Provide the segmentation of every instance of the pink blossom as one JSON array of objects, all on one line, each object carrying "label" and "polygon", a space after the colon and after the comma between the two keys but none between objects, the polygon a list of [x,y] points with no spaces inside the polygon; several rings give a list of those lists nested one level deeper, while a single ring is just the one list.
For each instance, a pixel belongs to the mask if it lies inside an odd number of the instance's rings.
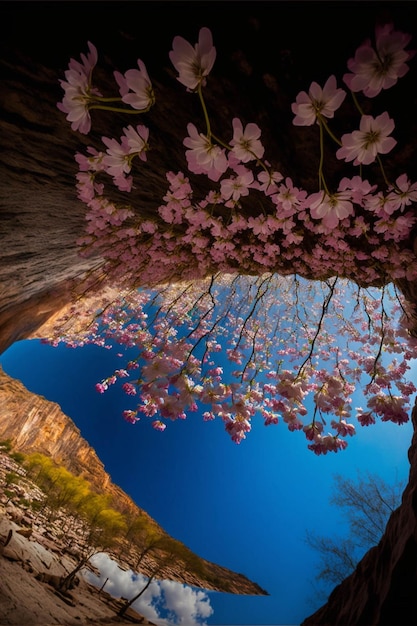
[{"label": "pink blossom", "polygon": [[311,216],[315,219],[321,219],[324,226],[330,230],[336,228],[341,220],[354,214],[354,210],[351,198],[350,193],[346,192],[340,192],[330,195],[323,191],[320,191],[308,197]]},{"label": "pink blossom", "polygon": [[319,438],[323,430],[323,424],[320,422],[312,422],[312,423],[303,427],[303,430],[308,440],[313,441]]},{"label": "pink blossom", "polygon": [[119,378],[124,378],[129,376],[129,373],[124,369],[117,369],[119,370],[115,370],[115,375]]},{"label": "pink blossom", "polygon": [[376,420],[371,411],[365,413],[361,407],[357,407],[357,418],[359,422],[362,426],[367,426],[375,424]]},{"label": "pink blossom", "polygon": [[339,436],[343,436],[344,437],[348,435],[352,437],[355,433],[355,428],[353,424],[349,424],[344,420],[339,420],[341,421],[337,422],[334,420],[332,420],[331,425],[337,432]]},{"label": "pink blossom", "polygon": [[101,95],[97,90],[92,88],[91,83],[91,78],[92,72],[97,62],[98,57],[96,47],[90,42],[88,42],[89,52],[87,56],[81,54],[82,63],[71,59],[69,64],[69,68],[65,73],[65,81],[60,79],[60,84],[65,93],[62,101],[56,105],[61,111],[67,114],[66,118],[71,124],[72,130],[77,131],[83,134],[88,134],[91,128],[91,119],[89,111],[89,105],[95,96]]},{"label": "pink blossom", "polygon": [[395,188],[388,193],[389,211],[386,205],[384,208],[387,213],[392,214],[395,210],[399,210],[403,211],[405,207],[417,201],[417,183],[411,183],[406,174],[403,174],[397,178],[395,184]]},{"label": "pink blossom", "polygon": [[146,153],[149,147],[147,142],[149,137],[149,129],[143,125],[138,125],[135,130],[131,125],[124,129],[124,137],[126,138],[127,144],[129,148],[130,154],[140,156],[138,157],[145,162],[147,158]]},{"label": "pink blossom", "polygon": [[169,58],[180,75],[176,78],[189,89],[194,90],[200,85],[206,85],[206,77],[210,72],[214,64],[216,56],[216,50],[213,44],[211,31],[205,27],[200,29],[198,42],[194,47],[182,37],[176,36],[173,41],[173,49],[169,54]]},{"label": "pink blossom", "polygon": [[259,190],[264,192],[267,196],[271,195],[277,191],[277,183],[283,179],[283,175],[277,171],[267,172],[262,170],[257,176],[258,182],[257,187]]},{"label": "pink blossom", "polygon": [[166,429],[166,424],[159,420],[154,420],[152,423],[152,427],[156,430],[162,432]]},{"label": "pink blossom", "polygon": [[410,35],[394,30],[392,24],[385,25],[376,27],[376,49],[373,48],[369,39],[364,42],[356,51],[355,57],[348,60],[348,68],[352,73],[344,75],[343,80],[353,92],[362,91],[368,97],[374,97],[379,94],[381,90],[389,88],[396,84],[397,80],[405,75],[409,69],[406,63],[413,56],[415,52],[405,50],[411,39]]},{"label": "pink blossom", "polygon": [[238,201],[241,196],[247,196],[249,193],[249,189],[253,181],[253,175],[251,171],[245,170],[242,174],[232,178],[222,180],[220,186],[221,195],[226,200],[232,198],[235,202]]},{"label": "pink blossom", "polygon": [[139,416],[138,418],[137,415],[137,411],[129,410],[124,410],[123,412],[123,416],[126,421],[133,424],[140,420]]},{"label": "pink blossom", "polygon": [[85,75],[86,77],[90,78],[93,70],[96,64],[98,59],[98,55],[96,47],[90,42],[88,42],[89,53],[85,56],[82,52],[80,56],[81,62],[71,59],[69,65],[69,69]]},{"label": "pink blossom", "polygon": [[364,206],[364,203],[367,198],[377,187],[377,185],[371,185],[368,180],[364,180],[359,176],[354,176],[350,179],[346,177],[342,178],[339,184],[338,189],[340,191],[344,191],[349,190],[351,193],[353,202],[360,205],[360,206]]},{"label": "pink blossom", "polygon": [[134,385],[130,383],[127,382],[122,385],[122,389],[124,390],[126,394],[133,396],[137,394],[136,389]]},{"label": "pink blossom", "polygon": [[228,168],[228,164],[225,151],[218,146],[213,144],[207,136],[198,132],[194,124],[189,123],[187,127],[189,136],[184,139],[183,144],[190,149],[186,151],[186,155],[188,166],[191,172],[196,173],[205,173],[211,181],[218,181],[220,177]]},{"label": "pink blossom", "polygon": [[344,90],[337,88],[335,75],[331,75],[328,79],[322,89],[315,81],[311,85],[308,94],[303,91],[298,94],[296,98],[296,102],[291,105],[292,112],[296,115],[292,124],[299,126],[312,125],[321,116],[333,119],[334,113],[341,105],[346,96],[346,92]]},{"label": "pink blossom", "polygon": [[119,86],[119,90],[122,97],[122,101],[135,109],[142,111],[146,111],[155,103],[155,98],[151,82],[148,75],[145,65],[139,58],[137,61],[139,70],[133,69],[128,70],[124,75],[117,71],[114,72],[114,76]]},{"label": "pink blossom", "polygon": [[92,156],[88,156],[78,152],[75,155],[75,159],[79,167],[79,171],[84,172],[90,171],[93,172],[103,171],[103,166],[102,162],[104,154],[102,151],[98,152],[94,147],[88,146],[87,149],[87,153]]},{"label": "pink blossom", "polygon": [[131,169],[131,164],[130,149],[126,137],[122,136],[120,144],[116,139],[102,137],[102,141],[107,146],[106,155],[103,160],[103,162],[106,172],[110,175],[116,178],[129,173]]},{"label": "pink blossom", "polygon": [[396,140],[388,136],[394,129],[394,121],[389,117],[387,112],[385,112],[375,118],[369,115],[362,115],[360,123],[360,130],[354,132],[350,134],[344,134],[341,139],[342,147],[336,151],[337,158],[347,161],[353,161],[354,165],[362,164],[366,165],[374,162],[379,153],[385,154],[391,151],[396,144]]},{"label": "pink blossom", "polygon": [[234,132],[233,137],[229,144],[233,147],[232,151],[237,158],[243,163],[256,159],[261,159],[264,153],[264,148],[260,140],[261,131],[257,124],[249,123],[243,131],[243,127],[242,122],[237,118],[233,118],[232,123]]},{"label": "pink blossom", "polygon": [[304,208],[307,196],[307,192],[294,186],[293,180],[289,177],[286,177],[284,183],[279,185],[277,193],[271,196],[272,200],[277,206],[277,217],[286,217],[290,216]]},{"label": "pink blossom", "polygon": [[337,452],[346,448],[348,444],[345,440],[333,436],[329,434],[324,436],[320,438],[314,443],[308,445],[308,448],[318,455],[322,454],[326,454],[330,451]]}]

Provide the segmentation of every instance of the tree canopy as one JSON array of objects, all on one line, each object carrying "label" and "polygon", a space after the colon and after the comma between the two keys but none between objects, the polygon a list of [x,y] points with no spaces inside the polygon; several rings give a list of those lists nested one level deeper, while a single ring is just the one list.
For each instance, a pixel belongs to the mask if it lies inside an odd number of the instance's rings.
[{"label": "tree canopy", "polygon": [[[147,173],[155,153],[171,153],[173,136],[160,118],[166,92],[147,70],[145,49],[132,69],[113,69],[113,93],[104,92],[100,82],[99,51],[89,40],[77,59],[72,58],[60,82],[63,94],[58,106],[76,133],[90,135],[97,120],[121,123],[118,136],[103,134],[77,155],[76,189],[79,200],[86,205],[86,233],[77,240],[83,255],[98,254],[102,261],[85,283],[85,294],[110,284],[118,295],[103,301],[100,311],[91,311],[81,298],[73,307],[72,318],[86,316],[85,330],[74,333],[63,319],[51,340],[72,345],[117,343],[136,352],[126,365],[96,384],[100,393],[119,381],[135,404],[123,414],[133,424],[142,416],[151,417],[153,428],[163,431],[168,420],[181,419],[201,408],[205,420],[220,418],[236,444],[245,438],[257,413],[267,426],[284,421],[291,430],[304,432],[310,449],[318,454],[341,450],[355,431],[354,418],[364,427],[378,420],[402,423],[408,420],[409,399],[416,389],[405,376],[417,345],[412,333],[414,313],[401,292],[402,285],[417,279],[413,239],[417,186],[402,149],[401,119],[392,117],[402,89],[408,91],[415,75],[411,35],[388,19],[380,19],[367,37],[356,41],[356,49],[336,52],[337,62],[346,53],[344,63],[316,82],[314,74],[288,104],[286,115],[291,117],[299,148],[316,142],[315,182],[305,186],[293,176],[297,154],[287,163],[271,150],[265,129],[241,113],[239,100],[218,117],[223,102],[214,68],[223,51],[216,43],[216,29],[202,25],[188,40],[179,32],[165,53],[171,63],[172,89],[182,90],[188,117],[181,142],[174,150],[183,154],[182,170],[165,169],[165,189],[147,188]],[[358,385],[364,390],[368,406],[356,408],[352,417],[351,396]],[[143,214],[140,209],[144,188],[151,195],[154,208]],[[269,85],[281,76],[262,76]],[[153,135],[154,117],[158,118],[158,132]]]}]

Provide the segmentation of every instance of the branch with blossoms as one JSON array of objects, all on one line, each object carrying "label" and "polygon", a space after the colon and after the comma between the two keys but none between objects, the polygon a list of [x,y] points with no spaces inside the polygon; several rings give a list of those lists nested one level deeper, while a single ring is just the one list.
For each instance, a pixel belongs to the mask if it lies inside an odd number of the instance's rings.
[{"label": "branch with blossoms", "polygon": [[[346,94],[333,74],[322,87],[314,81],[307,92],[300,92],[292,106],[295,127],[318,125],[319,156],[317,189],[306,191],[266,160],[260,126],[233,116],[226,138],[216,131],[204,95],[216,57],[211,31],[203,27],[194,46],[177,35],[169,55],[181,85],[200,102],[205,132],[190,120],[184,140],[184,165],[190,173],[167,171],[167,189],[152,220],[143,218],[135,208],[135,177],[145,177],[152,138],[147,125],[125,126],[120,138],[103,137],[101,149],[90,146],[85,154],[78,153],[77,195],[87,205],[87,232],[79,241],[83,254],[99,251],[104,260],[102,270],[108,282],[124,294],[117,303],[109,302],[85,333],[58,332],[54,340],[71,344],[115,342],[135,352],[128,364],[97,384],[101,393],[122,378],[125,393],[140,400],[124,413],[127,420],[135,423],[143,415],[151,417],[156,430],[164,430],[166,420],[181,419],[200,408],[206,421],[218,417],[237,444],[250,432],[252,418],[259,413],[267,426],[282,419],[291,430],[303,431],[311,449],[318,454],[343,449],[356,430],[350,422],[352,393],[367,375],[364,390],[369,411],[357,410],[356,418],[361,425],[373,424],[375,417],[400,423],[406,422],[408,402],[415,387],[403,377],[417,352],[413,338],[394,326],[395,315],[408,309],[388,284],[417,278],[417,268],[409,234],[416,223],[417,184],[402,172],[389,182],[380,155],[388,155],[398,145],[392,134],[396,126],[386,110],[376,116],[365,114],[357,94],[371,100],[396,84],[408,71],[414,52],[406,49],[412,39],[389,24],[376,28],[374,45],[368,39],[358,49],[343,78],[359,115],[359,129],[337,136],[330,123],[346,101]],[[59,108],[66,113],[73,130],[87,134],[91,127],[91,109],[104,109],[121,115],[128,109],[112,106],[117,99],[103,99],[91,78],[99,56],[90,42],[88,55],[71,61],[62,84],[65,94]],[[149,114],[156,97],[144,63],[138,60],[138,69],[114,73],[122,103],[136,113]],[[336,190],[327,183],[325,139],[336,145],[335,160],[359,168],[359,174],[341,177]],[[363,168],[375,164],[381,169],[383,187],[363,177]],[[342,302],[355,283],[358,289],[355,306]],[[113,190],[128,196],[126,202],[113,201]],[[195,179],[201,176],[210,190],[202,192]],[[330,433],[324,434],[327,414],[333,415]],[[313,407],[312,422],[305,424],[309,401]]]},{"label": "branch with blossoms", "polygon": [[[357,407],[356,418],[361,425],[373,424],[377,418],[402,424],[408,419],[408,401],[416,388],[405,378],[409,361],[417,356],[417,347],[394,325],[395,313],[387,320],[381,335],[380,312],[383,306],[390,310],[400,308],[395,295],[387,291],[384,295],[386,303],[382,304],[377,290],[362,300],[361,311],[356,306],[355,317],[342,320],[341,311],[346,310],[346,286],[338,282],[327,301],[326,315],[323,314],[320,282],[308,286],[309,298],[305,312],[298,311],[303,323],[297,326],[298,337],[295,342],[292,312],[296,306],[292,278],[281,278],[276,275],[257,277],[219,275],[202,283],[194,281],[185,285],[165,286],[158,291],[140,290],[122,294],[104,309],[93,330],[90,325],[85,335],[62,332],[55,340],[71,345],[110,342],[119,346],[121,357],[125,352],[129,362],[96,385],[101,394],[119,382],[132,403],[124,412],[124,418],[133,424],[142,418],[150,418],[155,429],[162,430],[170,420],[181,419],[199,410],[205,420],[220,418],[234,441],[238,443],[246,437],[255,415],[260,415],[267,426],[282,420],[290,430],[304,432],[311,450],[319,454],[342,449],[347,446],[346,437],[355,434],[354,425],[348,421],[352,415],[351,398],[354,388],[361,384],[368,402],[367,410]],[[315,408],[313,420],[305,424],[310,405]],[[331,431],[325,432],[327,415],[334,416],[330,421]],[[253,305],[258,297],[258,314],[253,316]],[[352,324],[360,330],[352,337]],[[262,289],[264,281],[268,279],[268,289]],[[368,325],[367,315],[371,316],[372,324]],[[369,332],[360,332],[362,324]],[[315,355],[310,355],[313,343]]]}]

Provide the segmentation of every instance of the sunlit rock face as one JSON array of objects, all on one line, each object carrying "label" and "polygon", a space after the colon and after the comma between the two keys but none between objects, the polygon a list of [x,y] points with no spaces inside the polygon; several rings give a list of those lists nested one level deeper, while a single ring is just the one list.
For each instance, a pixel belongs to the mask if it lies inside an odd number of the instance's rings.
[{"label": "sunlit rock face", "polygon": [[[21,382],[8,376],[0,367],[0,440],[12,440],[14,451],[20,451],[24,453],[39,452],[49,456],[75,474],[85,477],[97,491],[110,495],[113,502],[117,502],[118,509],[124,512],[130,511],[134,515],[142,514],[148,517],[121,488],[114,484],[94,450],[81,435],[79,430],[68,416],[64,414],[59,405],[28,391]],[[185,570],[174,563],[163,569],[163,578],[179,581],[197,587],[240,594],[265,595],[265,591],[241,574],[235,573],[216,564],[204,561],[208,576],[218,581],[217,586],[208,580],[199,578],[194,572]],[[152,560],[150,556],[142,570],[145,575],[147,566],[152,573]],[[158,522],[153,522],[156,528]]]},{"label": "sunlit rock face", "polygon": [[[48,401],[43,397],[28,391],[20,381],[9,377],[0,367],[0,439],[12,439],[15,449],[26,453],[39,452],[50,456],[58,462],[63,464],[72,472],[78,475],[83,475],[97,488],[109,488],[111,482],[110,477],[104,470],[104,466],[93,449],[81,435],[79,430],[72,421],[62,411],[58,404]],[[126,501],[130,501],[125,494]]]},{"label": "sunlit rock face", "polygon": [[[333,590],[326,604],[302,622],[302,626],[324,626],[383,625],[390,626],[409,625],[417,623],[417,436],[415,432],[409,452],[410,468],[409,482],[404,492],[400,507],[391,515],[384,534],[379,544],[370,550],[359,563],[354,573]],[[417,424],[417,405],[412,414],[414,430]]]}]

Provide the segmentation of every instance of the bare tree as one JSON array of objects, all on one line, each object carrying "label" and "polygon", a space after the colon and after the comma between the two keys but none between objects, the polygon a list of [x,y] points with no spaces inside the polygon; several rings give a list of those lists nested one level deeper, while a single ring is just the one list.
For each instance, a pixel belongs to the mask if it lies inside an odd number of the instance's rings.
[{"label": "bare tree", "polygon": [[[356,482],[337,473],[334,477],[334,485],[330,503],[342,509],[349,526],[348,536],[330,538],[307,530],[306,537],[306,543],[321,556],[317,578],[326,588],[341,583],[346,577],[350,575],[365,552],[378,543],[384,532],[387,521],[393,511],[400,505],[402,492],[406,483],[396,478],[392,484],[385,482],[379,475],[367,473],[363,477],[359,473]],[[324,594],[324,589],[318,588],[317,593]],[[315,593],[315,602],[318,600]]]}]

